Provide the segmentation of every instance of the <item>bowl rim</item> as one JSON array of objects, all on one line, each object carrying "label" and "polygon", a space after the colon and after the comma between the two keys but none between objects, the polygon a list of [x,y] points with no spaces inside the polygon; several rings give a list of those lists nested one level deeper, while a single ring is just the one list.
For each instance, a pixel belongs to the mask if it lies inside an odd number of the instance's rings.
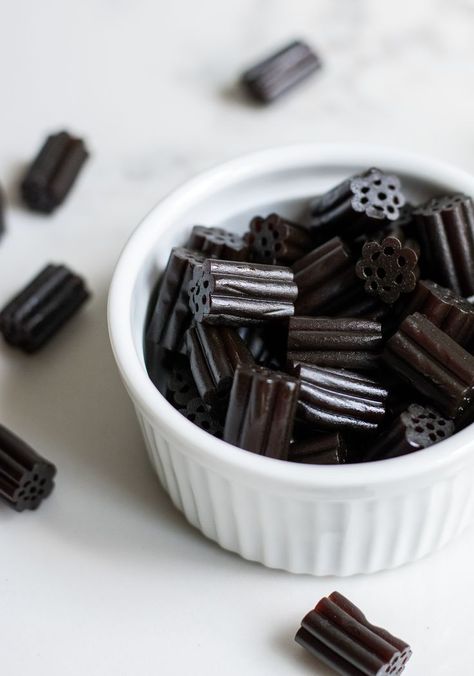
[{"label": "bowl rim", "polygon": [[110,342],[120,372],[130,396],[149,420],[160,427],[165,437],[175,437],[184,452],[222,473],[236,472],[270,481],[280,486],[323,490],[339,488],[356,489],[400,483],[423,476],[442,473],[445,469],[467,463],[474,446],[474,433],[470,426],[434,446],[400,457],[374,462],[332,466],[299,464],[263,457],[236,447],[212,436],[183,417],[153,385],[135,349],[132,327],[132,292],[143,261],[150,251],[150,240],[155,239],[157,232],[166,230],[165,225],[172,217],[201,197],[230,186],[237,181],[259,176],[270,169],[286,170],[308,168],[326,164],[334,167],[356,164],[362,166],[384,165],[387,170],[409,174],[418,179],[456,185],[456,191],[474,194],[474,178],[469,173],[437,159],[402,150],[366,144],[305,143],[280,146],[249,153],[217,165],[186,181],[158,202],[132,233],[122,250],[115,268],[110,286],[107,311]]}]

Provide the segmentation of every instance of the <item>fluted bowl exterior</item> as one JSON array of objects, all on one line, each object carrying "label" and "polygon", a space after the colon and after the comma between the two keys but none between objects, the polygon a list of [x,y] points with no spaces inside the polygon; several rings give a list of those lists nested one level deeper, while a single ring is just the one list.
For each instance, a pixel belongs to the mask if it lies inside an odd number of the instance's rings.
[{"label": "fluted bowl exterior", "polygon": [[301,217],[308,199],[354,173],[374,165],[400,176],[412,201],[420,201],[434,194],[463,192],[474,195],[474,178],[467,173],[434,160],[394,150],[366,146],[300,145],[263,151],[234,160],[194,178],[160,202],[137,228],[122,252],[111,285],[108,311],[110,339],[121,376],[134,404],[153,467],[175,506],[206,536],[247,559],[292,572],[319,575],[347,575],[372,572],[405,564],[428,554],[449,542],[471,522],[474,511],[474,430],[472,426],[433,447],[403,457],[371,463],[342,466],[311,466],[269,459],[235,448],[197,428],[168,403],[148,378],[143,355],[143,331],[149,298],[173,246],[183,244],[193,224],[214,224],[243,232],[252,216],[276,211],[296,220]]}]

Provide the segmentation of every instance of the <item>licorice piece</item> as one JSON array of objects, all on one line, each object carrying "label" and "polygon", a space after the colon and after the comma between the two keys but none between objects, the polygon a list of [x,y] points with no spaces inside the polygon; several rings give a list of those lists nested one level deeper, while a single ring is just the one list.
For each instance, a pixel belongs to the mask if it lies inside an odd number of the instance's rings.
[{"label": "licorice piece", "polygon": [[18,512],[28,509],[33,510],[39,506],[43,499],[48,497],[54,486],[53,479],[56,473],[56,469],[54,465],[43,458],[38,454],[27,444],[4,426],[0,424],[0,497],[4,499],[8,505]]},{"label": "licorice piece", "polygon": [[222,425],[219,421],[208,409],[200,397],[196,397],[188,402],[185,408],[179,410],[186,418],[205,431],[218,438],[222,438],[223,434],[223,429]]},{"label": "licorice piece", "polygon": [[289,361],[310,363],[314,365],[357,370],[375,370],[379,365],[382,342],[382,327],[380,322],[355,318],[299,317],[290,317],[289,324],[287,357]]},{"label": "licorice piece", "polygon": [[44,345],[66,322],[90,296],[83,279],[63,265],[56,265],[50,264],[43,269],[31,282],[8,303],[0,313],[0,330],[3,334],[4,338],[9,344],[26,352],[34,352]]},{"label": "licorice piece", "polygon": [[306,43],[299,41],[294,41],[285,47],[243,73],[241,80],[242,84],[250,95],[255,99],[263,103],[270,103],[305,79],[321,67],[321,61]]},{"label": "licorice piece", "polygon": [[458,195],[435,198],[418,208],[414,212],[417,233],[423,253],[423,264],[422,271],[425,276],[440,284],[449,288],[461,296],[468,296],[474,294],[474,206],[471,198],[459,193]]},{"label": "licorice piece", "polygon": [[419,312],[405,318],[398,330],[386,343],[383,355],[384,362],[417,389],[416,390],[429,399],[438,410],[448,418],[470,420],[474,415],[474,357]]},{"label": "licorice piece", "polygon": [[194,268],[203,262],[204,258],[201,254],[182,247],[172,249],[165,271],[161,278],[157,299],[146,331],[146,340],[152,343],[158,344],[169,350],[178,352],[183,350],[183,341],[185,333],[191,322],[192,317],[188,300],[188,286],[192,276]]},{"label": "licorice piece", "polygon": [[88,152],[82,139],[73,137],[68,133],[64,131],[48,137],[27,172],[21,184],[21,194],[24,202],[32,210],[45,213],[50,213],[63,202],[71,188],[88,156]]},{"label": "licorice piece", "polygon": [[166,398],[171,403],[177,408],[186,408],[190,401],[199,398],[199,394],[192,375],[189,360],[185,357],[176,360],[169,373],[167,381]]},{"label": "licorice piece", "polygon": [[196,321],[234,326],[258,324],[291,316],[294,312],[294,304],[298,291],[293,279],[293,274],[290,268],[230,261],[207,259],[202,266],[197,266],[189,286],[189,305]]},{"label": "licorice piece", "polygon": [[361,295],[360,283],[355,275],[354,264],[350,250],[339,238],[335,237],[297,261],[292,267],[294,274],[294,280],[298,288],[298,297],[295,304],[295,314],[299,315],[330,314],[337,313],[343,309]]},{"label": "licorice piece", "polygon": [[385,404],[388,394],[387,389],[378,384],[375,380],[354,372],[320,367],[302,363],[288,363],[288,371],[300,380],[300,392],[297,405],[296,418],[306,425],[318,430],[346,430],[375,431],[385,417]]},{"label": "licorice piece", "polygon": [[292,222],[273,212],[265,218],[257,216],[252,219],[249,226],[248,241],[255,261],[268,264],[290,265],[314,248],[313,238],[306,227]]},{"label": "licorice piece", "polygon": [[408,454],[421,449],[429,447],[451,436],[455,432],[454,422],[443,417],[435,410],[429,407],[424,407],[418,404],[411,404],[392,424],[389,429],[384,431],[369,449],[365,455],[365,461],[383,460]]},{"label": "licorice piece", "polygon": [[394,303],[402,293],[408,293],[414,290],[419,274],[417,265],[418,255],[416,249],[409,246],[403,246],[398,238],[389,235],[379,243],[375,241],[366,242],[362,249],[362,258],[356,263],[356,275],[365,282],[364,288],[367,293],[377,296],[381,301],[390,304]]},{"label": "licorice piece", "polygon": [[458,295],[450,289],[445,288],[430,280],[420,280],[413,294],[405,300],[400,309],[399,321],[411,314],[418,312],[426,316],[430,321],[441,329],[461,346],[471,351],[474,344],[474,307],[464,298]]},{"label": "licorice piece", "polygon": [[295,637],[295,641],[336,672],[344,676],[397,676],[402,673],[412,652],[408,644],[394,636],[384,629],[371,624],[360,610],[346,598],[336,591],[327,597],[323,597],[314,608],[305,616]]},{"label": "licorice piece", "polygon": [[255,326],[242,326],[237,329],[238,333],[248,348],[253,357],[254,361],[258,365],[279,370],[281,370],[286,361],[287,326],[282,321],[283,324],[263,326],[259,325]]},{"label": "licorice piece", "polygon": [[313,436],[307,439],[291,442],[289,450],[288,461],[306,464],[345,464],[348,460],[348,450],[344,439],[341,434],[337,433],[313,433]]},{"label": "licorice piece", "polygon": [[310,206],[312,217],[312,233],[319,243],[326,241],[330,238],[339,235],[348,239],[353,239],[364,233],[376,230],[388,223],[400,218],[400,209],[405,203],[405,198],[401,188],[399,179],[395,176],[386,174],[374,167],[364,173],[350,178],[344,181],[324,194],[313,199]]},{"label": "licorice piece", "polygon": [[235,329],[223,326],[214,326],[206,324],[196,324],[191,326],[186,335],[187,353],[189,357],[191,370],[198,392],[204,403],[214,409],[223,409],[227,404],[236,368],[242,364],[251,366],[255,363],[251,353]]},{"label": "licorice piece", "polygon": [[198,225],[193,227],[191,234],[185,246],[186,248],[201,252],[205,258],[215,258],[223,260],[229,260],[244,261],[249,260],[249,246],[242,236],[229,232],[222,228],[202,226]]},{"label": "licorice piece", "polygon": [[235,373],[224,429],[224,440],[246,450],[272,458],[286,459],[292,430],[299,389],[299,383],[295,378],[257,366],[239,366]]}]

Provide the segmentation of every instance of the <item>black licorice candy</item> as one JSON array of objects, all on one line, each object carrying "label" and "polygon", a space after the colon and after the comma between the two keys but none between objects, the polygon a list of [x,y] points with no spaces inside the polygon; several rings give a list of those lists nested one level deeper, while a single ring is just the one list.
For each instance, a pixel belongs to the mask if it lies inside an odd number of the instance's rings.
[{"label": "black licorice candy", "polygon": [[178,352],[184,350],[183,343],[185,333],[189,327],[191,320],[191,313],[188,300],[188,286],[192,276],[194,268],[205,260],[201,254],[183,247],[176,247],[171,251],[166,268],[161,278],[158,294],[146,331],[146,340],[152,343],[160,345],[168,350]]},{"label": "black licorice candy", "polygon": [[198,391],[205,404],[214,409],[223,409],[227,404],[236,368],[242,364],[251,366],[255,363],[250,351],[235,328],[197,323],[190,327],[186,335],[186,346],[192,375]]},{"label": "black licorice candy", "polygon": [[386,411],[385,407],[388,391],[375,380],[354,372],[320,367],[302,363],[288,364],[288,371],[300,381],[300,390],[295,417],[304,424],[317,430],[335,430],[376,431],[384,418]]},{"label": "black licorice candy", "polygon": [[294,41],[243,73],[241,80],[243,86],[252,97],[262,103],[270,103],[304,80],[322,66],[319,58],[306,43],[299,41]]},{"label": "black licorice candy", "polygon": [[218,438],[222,438],[223,434],[223,427],[219,419],[210,412],[208,408],[200,397],[197,397],[189,400],[185,407],[179,410],[187,419],[208,433]]},{"label": "black licorice candy", "polygon": [[250,223],[247,238],[252,254],[252,260],[263,263],[270,264],[290,265],[314,248],[314,241],[308,229],[304,226],[288,220],[274,212],[265,218],[258,216],[254,217]]},{"label": "black licorice candy", "polygon": [[408,454],[421,449],[429,447],[451,436],[455,432],[454,422],[442,416],[434,409],[416,404],[411,404],[406,411],[403,411],[369,448],[364,455],[364,461],[383,460]]},{"label": "black licorice candy", "polygon": [[56,333],[90,296],[83,279],[69,270],[66,266],[49,264],[20,292],[0,311],[0,331],[9,344],[26,352],[33,352],[39,349]]},{"label": "black licorice candy", "polygon": [[246,450],[269,457],[285,460],[287,456],[299,390],[298,380],[283,373],[273,371],[257,366],[243,366],[236,368],[224,429],[224,440]]},{"label": "black licorice candy", "polygon": [[441,413],[449,418],[470,421],[474,416],[474,357],[423,315],[416,313],[405,318],[398,330],[386,343],[383,355],[384,362],[431,402]]},{"label": "black licorice candy", "polygon": [[320,244],[335,236],[340,236],[351,240],[365,233],[379,229],[383,225],[397,220],[400,216],[400,210],[406,202],[398,177],[386,174],[377,168],[372,168],[365,172],[347,179],[325,193],[313,199],[310,206],[312,218],[312,233]]},{"label": "black licorice candy", "polygon": [[434,198],[414,211],[415,225],[423,254],[422,261],[423,265],[422,269],[423,275],[465,297],[474,294],[474,205],[471,198],[461,194],[439,198]]},{"label": "black licorice candy", "polygon": [[44,499],[48,497],[54,486],[53,480],[57,470],[54,465],[43,458],[27,444],[4,426],[0,424],[0,495],[8,505],[19,512],[29,509],[34,511]]},{"label": "black licorice candy", "polygon": [[281,320],[294,314],[294,304],[298,291],[293,279],[293,273],[289,268],[268,265],[208,259],[200,266],[196,266],[192,279],[188,286],[189,290],[189,305],[196,321],[234,326],[261,324],[268,321]]},{"label": "black licorice candy", "polygon": [[289,319],[287,359],[291,362],[303,362],[315,365],[356,370],[373,370],[378,368],[383,340],[381,323],[376,321],[357,318],[345,318],[311,317],[297,316]]},{"label": "black licorice candy", "polygon": [[32,210],[45,213],[50,213],[63,202],[78,176],[81,169],[89,154],[82,139],[71,136],[68,132],[63,131],[49,136],[29,168],[21,184],[21,194],[24,202]]},{"label": "black licorice candy", "polygon": [[191,400],[198,398],[199,394],[193,378],[187,357],[176,355],[176,359],[169,372],[166,384],[166,399],[177,408],[185,408]]},{"label": "black licorice candy", "polygon": [[249,245],[241,236],[221,228],[197,225],[193,227],[185,247],[202,253],[205,258],[215,258],[225,260],[229,260],[244,261],[249,260]]},{"label": "black licorice candy", "polygon": [[326,665],[342,676],[400,676],[412,654],[410,646],[404,641],[394,636],[384,629],[371,624],[360,610],[350,601],[338,592],[333,592],[327,597],[323,597],[314,608],[303,619],[294,640]]},{"label": "black licorice candy", "polygon": [[311,437],[292,442],[289,448],[288,461],[304,464],[345,464],[348,460],[348,451],[346,443],[343,437],[339,432],[329,433],[319,433],[314,433]]}]

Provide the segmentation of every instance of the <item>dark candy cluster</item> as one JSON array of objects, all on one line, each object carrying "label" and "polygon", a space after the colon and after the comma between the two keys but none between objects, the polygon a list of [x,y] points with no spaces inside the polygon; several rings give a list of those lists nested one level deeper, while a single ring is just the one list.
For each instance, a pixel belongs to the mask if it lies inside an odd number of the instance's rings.
[{"label": "dark candy cluster", "polygon": [[444,440],[474,420],[474,307],[465,296],[474,292],[470,265],[474,259],[474,211],[471,199],[463,195],[439,197],[418,208],[408,203],[398,177],[373,168],[350,177],[310,202],[311,222],[297,222],[280,213],[252,217],[244,236],[218,228],[194,225],[185,247],[174,248],[151,303],[146,331],[147,365],[151,380],[160,388],[158,374],[168,368],[167,398],[179,411],[202,428],[236,446],[264,456],[304,464],[341,464],[389,459],[424,449]]}]

